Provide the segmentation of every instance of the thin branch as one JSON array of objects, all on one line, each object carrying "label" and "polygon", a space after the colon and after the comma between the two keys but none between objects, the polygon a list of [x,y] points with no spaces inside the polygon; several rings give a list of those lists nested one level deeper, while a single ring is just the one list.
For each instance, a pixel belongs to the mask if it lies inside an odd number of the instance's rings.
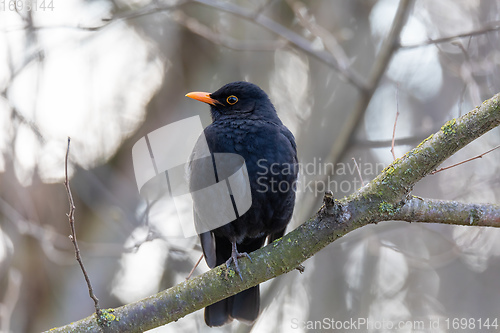
[{"label": "thin branch", "polygon": [[459,202],[413,197],[405,201],[404,205],[393,214],[392,219],[410,222],[442,223],[446,224],[461,225],[489,226],[498,227],[500,223],[500,206],[491,204],[484,204],[462,203]]},{"label": "thin branch", "polygon": [[444,167],[437,170],[432,171],[430,174],[434,175],[435,174],[442,171],[452,168],[470,161],[481,158],[485,155],[499,148],[500,148],[500,145],[497,146],[481,154],[452,165],[450,166]]},{"label": "thin branch", "polygon": [[396,115],[393,128],[392,139],[391,148],[390,150],[393,156],[393,160],[396,160],[395,149],[394,151],[395,143],[395,136],[397,121],[400,113],[399,112],[399,85],[398,83],[396,90]]},{"label": "thin branch", "polygon": [[430,39],[427,41],[419,43],[400,45],[400,49],[409,49],[421,47],[431,45],[449,42],[456,39],[475,36],[485,34],[489,32],[496,31],[500,30],[500,22],[494,22],[487,26],[481,29],[466,33],[454,35],[455,36],[446,37],[435,39]]},{"label": "thin branch", "polygon": [[101,310],[99,306],[99,300],[95,295],[92,288],[90,279],[85,269],[81,256],[76,237],[75,222],[74,215],[75,211],[75,207],[73,198],[72,193],[70,187],[68,176],[68,160],[70,148],[70,139],[68,136],[68,143],[66,155],[65,160],[65,179],[64,184],[67,192],[69,203],[69,213],[67,214],[69,221],[71,231],[71,235],[69,237],[73,244],[75,249],[75,253],[76,259],[80,266],[86,281],[88,288],[89,292],[89,296],[93,299],[97,316],[101,319]]},{"label": "thin branch", "polygon": [[186,280],[189,280],[194,272],[196,268],[197,268],[204,256],[203,252],[200,257],[186,278]]},{"label": "thin branch", "polygon": [[357,169],[360,180],[362,184],[363,187],[364,185],[364,180],[363,180],[361,172],[359,167],[355,158],[353,156],[352,160],[354,161],[356,169]]}]

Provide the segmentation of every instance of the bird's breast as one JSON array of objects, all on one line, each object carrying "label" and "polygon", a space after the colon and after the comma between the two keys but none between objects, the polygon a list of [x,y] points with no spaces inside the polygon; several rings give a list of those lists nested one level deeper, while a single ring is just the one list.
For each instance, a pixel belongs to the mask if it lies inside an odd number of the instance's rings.
[{"label": "bird's breast", "polygon": [[280,133],[280,125],[263,121],[239,120],[218,123],[214,123],[208,127],[205,132],[208,144],[212,153],[231,153],[240,155],[244,158],[253,192],[263,192],[272,185],[282,182],[293,182],[296,178],[297,173],[296,166],[296,153],[289,140]]}]

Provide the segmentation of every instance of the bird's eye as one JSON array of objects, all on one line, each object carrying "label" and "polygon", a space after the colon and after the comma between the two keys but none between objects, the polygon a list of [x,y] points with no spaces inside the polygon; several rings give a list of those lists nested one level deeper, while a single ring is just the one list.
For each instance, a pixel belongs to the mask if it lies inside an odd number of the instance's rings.
[{"label": "bird's eye", "polygon": [[236,96],[232,95],[228,97],[227,98],[226,100],[228,104],[233,105],[238,102],[238,98]]}]

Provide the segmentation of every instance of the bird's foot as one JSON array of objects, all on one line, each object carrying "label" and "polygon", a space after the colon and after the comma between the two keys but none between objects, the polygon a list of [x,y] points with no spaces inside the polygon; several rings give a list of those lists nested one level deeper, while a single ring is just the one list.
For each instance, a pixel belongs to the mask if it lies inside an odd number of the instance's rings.
[{"label": "bird's foot", "polygon": [[226,262],[226,268],[229,269],[231,262],[234,262],[235,267],[235,271],[237,272],[240,277],[241,280],[243,280],[239,267],[238,263],[238,259],[244,257],[246,257],[252,261],[251,257],[245,252],[241,252],[241,253],[237,251],[236,243],[232,241],[232,251],[231,256]]}]

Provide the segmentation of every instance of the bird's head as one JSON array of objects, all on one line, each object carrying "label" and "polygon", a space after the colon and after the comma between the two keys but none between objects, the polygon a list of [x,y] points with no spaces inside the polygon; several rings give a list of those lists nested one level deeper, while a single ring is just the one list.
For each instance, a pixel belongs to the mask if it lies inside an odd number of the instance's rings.
[{"label": "bird's head", "polygon": [[268,120],[279,120],[275,109],[266,93],[256,85],[248,82],[239,81],[227,84],[222,87],[213,93],[199,92],[193,92],[186,94],[187,97],[210,104],[211,108],[211,114],[214,121],[219,119],[228,117],[249,118],[260,118]]}]

